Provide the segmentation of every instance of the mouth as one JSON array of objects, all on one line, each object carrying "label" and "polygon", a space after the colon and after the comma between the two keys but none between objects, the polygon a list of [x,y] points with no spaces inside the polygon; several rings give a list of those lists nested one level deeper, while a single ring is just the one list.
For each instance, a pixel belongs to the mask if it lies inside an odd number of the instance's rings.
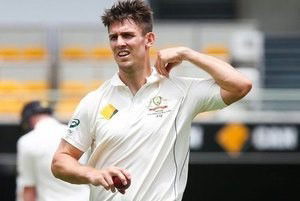
[{"label": "mouth", "polygon": [[118,57],[123,58],[128,56],[129,54],[130,56],[130,51],[126,50],[122,50],[118,52],[117,55]]}]

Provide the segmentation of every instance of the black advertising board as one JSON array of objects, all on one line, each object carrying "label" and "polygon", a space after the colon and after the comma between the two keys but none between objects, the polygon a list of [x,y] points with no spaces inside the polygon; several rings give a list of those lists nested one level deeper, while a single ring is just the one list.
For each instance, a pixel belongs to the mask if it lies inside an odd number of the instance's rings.
[{"label": "black advertising board", "polygon": [[198,163],[204,162],[214,163],[300,163],[299,132],[300,128],[300,124],[252,123],[233,123],[195,123],[192,125],[190,145],[191,153],[191,162]]}]

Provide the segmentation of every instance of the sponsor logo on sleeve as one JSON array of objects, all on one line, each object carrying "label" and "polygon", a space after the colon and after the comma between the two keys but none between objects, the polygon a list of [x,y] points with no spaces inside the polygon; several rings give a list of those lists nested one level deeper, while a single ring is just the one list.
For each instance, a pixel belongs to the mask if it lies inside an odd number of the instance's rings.
[{"label": "sponsor logo on sleeve", "polygon": [[70,122],[69,128],[72,128],[76,127],[80,124],[80,120],[78,119],[72,119],[71,124]]}]

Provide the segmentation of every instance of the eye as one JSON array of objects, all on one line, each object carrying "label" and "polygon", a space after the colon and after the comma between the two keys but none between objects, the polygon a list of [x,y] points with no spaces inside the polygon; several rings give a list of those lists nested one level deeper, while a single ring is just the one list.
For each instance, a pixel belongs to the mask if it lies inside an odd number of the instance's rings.
[{"label": "eye", "polygon": [[109,38],[110,41],[114,41],[118,38],[117,37],[116,35],[113,35],[109,36]]},{"label": "eye", "polygon": [[124,33],[126,34],[123,34],[123,37],[127,39],[129,39],[133,37],[133,34],[128,33]]}]

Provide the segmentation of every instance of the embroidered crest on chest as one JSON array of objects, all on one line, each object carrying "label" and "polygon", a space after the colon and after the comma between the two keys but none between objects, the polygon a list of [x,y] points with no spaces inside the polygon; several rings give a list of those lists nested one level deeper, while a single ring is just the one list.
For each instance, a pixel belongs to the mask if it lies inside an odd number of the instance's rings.
[{"label": "embroidered crest on chest", "polygon": [[147,107],[148,109],[148,115],[155,115],[157,117],[162,117],[164,113],[170,112],[169,106],[168,104],[168,100],[164,98],[161,96],[156,96],[152,98],[151,98]]}]

